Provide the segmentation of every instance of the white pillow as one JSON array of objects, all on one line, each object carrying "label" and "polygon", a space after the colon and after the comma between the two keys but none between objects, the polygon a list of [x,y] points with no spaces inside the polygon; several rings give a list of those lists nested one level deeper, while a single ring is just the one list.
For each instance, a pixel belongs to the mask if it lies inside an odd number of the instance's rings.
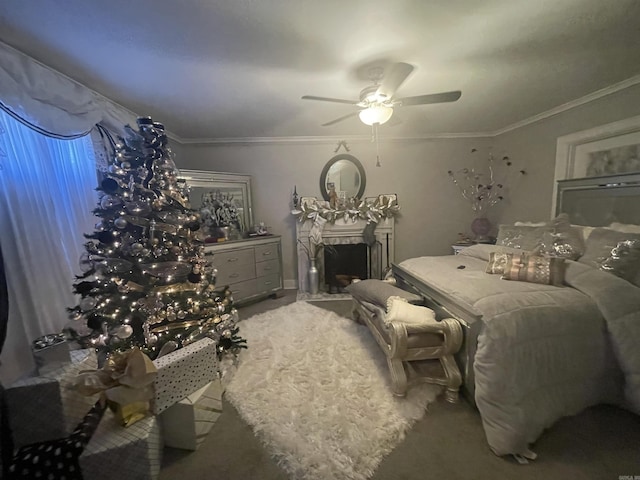
[{"label": "white pillow", "polygon": [[434,311],[426,307],[410,304],[404,298],[396,296],[392,296],[387,299],[387,312],[384,319],[385,323],[397,322],[416,325],[425,324],[433,324],[437,323]]}]

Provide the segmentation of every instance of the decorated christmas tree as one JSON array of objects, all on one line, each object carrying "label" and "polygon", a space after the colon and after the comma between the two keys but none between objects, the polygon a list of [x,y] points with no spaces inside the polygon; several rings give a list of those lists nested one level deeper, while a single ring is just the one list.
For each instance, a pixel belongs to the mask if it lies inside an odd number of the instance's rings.
[{"label": "decorated christmas tree", "polygon": [[129,135],[118,142],[107,173],[98,186],[100,198],[94,213],[100,219],[93,234],[84,235],[88,239],[80,263],[82,274],[75,279],[74,290],[80,297],[79,305],[68,309],[72,320],[67,329],[70,336],[84,347],[94,347],[106,353],[124,351],[136,346],[153,359],[205,337],[215,339],[219,354],[246,347],[236,324],[238,317],[230,290],[215,286],[215,271],[205,258],[200,229],[201,223],[200,215],[189,206],[188,186],[179,181],[163,125],[145,117],[137,120],[138,131],[128,126]]}]

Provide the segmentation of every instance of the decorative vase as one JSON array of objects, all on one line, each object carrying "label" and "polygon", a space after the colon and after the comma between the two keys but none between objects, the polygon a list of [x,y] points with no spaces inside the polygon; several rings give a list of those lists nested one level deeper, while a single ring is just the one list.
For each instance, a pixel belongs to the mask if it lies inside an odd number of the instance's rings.
[{"label": "decorative vase", "polygon": [[472,221],[471,226],[471,230],[474,235],[474,241],[478,243],[486,243],[490,242],[490,238],[488,235],[491,229],[491,224],[489,220],[485,217],[477,217]]},{"label": "decorative vase", "polygon": [[309,293],[313,295],[318,294],[319,288],[319,272],[316,265],[316,259],[310,259],[310,263],[308,271],[308,277]]}]

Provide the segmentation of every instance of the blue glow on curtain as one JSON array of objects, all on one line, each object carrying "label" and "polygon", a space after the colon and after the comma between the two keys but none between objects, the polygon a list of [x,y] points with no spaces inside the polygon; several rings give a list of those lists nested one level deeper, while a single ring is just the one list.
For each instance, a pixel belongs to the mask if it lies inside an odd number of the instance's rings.
[{"label": "blue glow on curtain", "polygon": [[84,249],[84,233],[91,233],[94,229],[95,218],[92,212],[97,203],[97,176],[92,144],[89,136],[71,140],[50,138],[34,131],[0,110],[0,243],[3,249],[9,294],[9,320],[7,342],[0,358],[0,379],[13,376],[17,372],[5,373],[7,366],[16,362],[28,371],[31,364],[30,342],[44,334],[59,332],[68,321],[66,307],[74,305],[76,300],[72,290],[73,276],[79,273],[78,260]]}]

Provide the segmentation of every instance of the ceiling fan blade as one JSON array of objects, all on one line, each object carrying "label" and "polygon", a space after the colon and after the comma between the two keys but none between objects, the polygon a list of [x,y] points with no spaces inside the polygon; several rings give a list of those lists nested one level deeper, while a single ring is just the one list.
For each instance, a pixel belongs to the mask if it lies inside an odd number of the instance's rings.
[{"label": "ceiling fan blade", "polygon": [[381,84],[376,93],[379,97],[392,98],[396,91],[414,69],[412,65],[400,62],[392,65],[388,72],[384,72]]},{"label": "ceiling fan blade", "polygon": [[353,112],[351,113],[343,116],[329,122],[323,124],[320,126],[329,126],[352,117],[357,116],[359,112]]},{"label": "ceiling fan blade", "polygon": [[400,102],[401,106],[406,106],[430,104],[450,102],[457,101],[461,96],[461,91],[450,91],[452,92],[447,92],[408,97],[395,99],[396,102]]},{"label": "ceiling fan blade", "polygon": [[347,104],[352,105],[357,105],[358,101],[342,99],[325,97],[306,95],[301,97],[302,99],[309,100],[323,101],[330,102]]}]

